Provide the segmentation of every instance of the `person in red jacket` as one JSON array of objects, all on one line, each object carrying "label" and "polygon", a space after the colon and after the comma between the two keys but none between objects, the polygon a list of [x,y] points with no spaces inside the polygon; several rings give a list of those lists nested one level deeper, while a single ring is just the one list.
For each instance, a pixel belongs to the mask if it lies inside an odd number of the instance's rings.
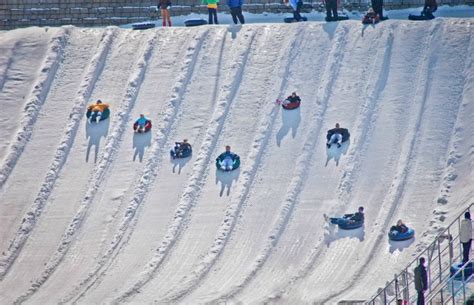
[{"label": "person in red jacket", "polygon": [[166,26],[166,22],[168,22],[168,26],[172,27],[170,16],[169,9],[171,6],[171,1],[169,0],[159,0],[158,3],[159,8],[160,8],[162,19],[162,26],[164,27]]},{"label": "person in red jacket", "polygon": [[380,21],[380,17],[378,13],[376,13],[372,7],[370,7],[367,12],[362,21],[363,24],[374,24]]}]

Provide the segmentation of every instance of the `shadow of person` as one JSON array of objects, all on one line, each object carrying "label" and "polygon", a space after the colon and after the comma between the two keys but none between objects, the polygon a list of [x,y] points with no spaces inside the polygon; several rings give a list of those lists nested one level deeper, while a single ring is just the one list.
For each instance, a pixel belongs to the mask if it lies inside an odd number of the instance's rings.
[{"label": "shadow of person", "polygon": [[339,228],[339,226],[335,224],[332,224],[326,223],[324,233],[324,243],[325,243],[327,247],[329,247],[331,243],[339,239],[346,238],[356,238],[360,240],[358,241],[363,241],[365,237],[365,225],[356,229],[347,230]]},{"label": "shadow of person", "polygon": [[138,133],[134,132],[133,141],[133,147],[134,151],[133,160],[134,162],[138,156],[139,162],[142,162],[144,154],[146,148],[151,146],[151,131],[147,131],[149,132],[142,133]]},{"label": "shadow of person", "polygon": [[389,251],[390,253],[394,253],[397,249],[400,252],[407,248],[414,242],[415,238],[411,238],[411,239],[403,241],[397,241],[389,240]]},{"label": "shadow of person", "polygon": [[339,161],[341,156],[346,154],[348,150],[348,148],[350,144],[350,139],[343,143],[339,149],[336,144],[332,144],[330,148],[326,150],[327,154],[327,159],[325,165],[326,166],[327,166],[330,160],[333,159],[338,167]]},{"label": "shadow of person", "polygon": [[277,145],[280,146],[283,139],[288,133],[291,129],[292,133],[292,137],[294,138],[296,136],[297,130],[301,121],[301,116],[300,107],[292,110],[286,110],[282,109],[281,113],[282,119],[282,125],[278,132],[277,131],[276,137]]},{"label": "shadow of person", "polygon": [[234,180],[236,181],[238,178],[240,174],[240,168],[238,168],[232,171],[223,171],[216,168],[216,184],[221,183],[221,187],[219,195],[222,197],[224,193],[225,189],[227,189],[226,195],[229,196],[231,187]]},{"label": "shadow of person", "polygon": [[178,174],[180,174],[183,167],[191,160],[191,156],[189,156],[185,158],[174,158],[170,157],[172,164],[173,162],[172,172],[175,173],[176,173],[176,168],[178,168]]},{"label": "shadow of person", "polygon": [[93,145],[94,147],[94,163],[98,162],[97,161],[100,145],[101,138],[107,136],[110,122],[110,118],[95,124],[94,122],[90,123],[86,120],[86,137],[88,140],[88,145],[86,153],[86,162],[89,162],[90,154]]},{"label": "shadow of person", "polygon": [[232,33],[231,34],[231,38],[233,39],[236,39],[237,37],[237,33],[241,30],[242,26],[240,24],[238,25],[229,25],[228,28],[228,32]]},{"label": "shadow of person", "polygon": [[337,27],[339,23],[340,22],[327,22],[323,24],[323,30],[328,34],[329,38],[329,40],[333,40],[334,35]]}]

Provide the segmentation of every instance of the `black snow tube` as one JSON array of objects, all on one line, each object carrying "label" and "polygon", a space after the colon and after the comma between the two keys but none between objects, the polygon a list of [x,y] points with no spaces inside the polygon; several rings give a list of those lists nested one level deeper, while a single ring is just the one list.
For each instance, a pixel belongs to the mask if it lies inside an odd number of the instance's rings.
[{"label": "black snow tube", "polygon": [[414,15],[410,14],[408,17],[409,20],[418,21],[422,21],[431,20],[435,18],[434,16],[430,17],[432,16],[422,15]]},{"label": "black snow tube", "polygon": [[308,20],[307,17],[303,16],[302,17],[300,21],[298,21],[293,17],[285,17],[284,20],[285,23],[291,23],[300,22],[304,21],[303,22]]},{"label": "black snow tube", "polygon": [[338,21],[349,20],[349,16],[348,16],[344,14],[342,15],[338,15],[338,17],[337,18],[331,17],[330,18],[326,17],[325,20],[325,21],[329,22]]},{"label": "black snow tube", "polygon": [[455,277],[453,278],[456,280],[463,280],[463,274],[464,276],[464,280],[468,279],[473,273],[474,272],[473,267],[474,267],[472,262],[469,262],[465,267],[463,273],[462,271],[458,273],[457,272],[463,268],[461,267],[465,264],[461,262],[456,262],[458,263],[453,263],[450,268],[450,275]]},{"label": "black snow tube", "polygon": [[[97,112],[92,112],[91,110],[87,110],[86,115],[87,118],[93,120],[91,121],[95,121],[96,120]],[[100,121],[102,121],[108,118],[110,114],[110,112],[109,108],[106,108],[103,112],[100,118]]]},{"label": "black snow tube", "polygon": [[345,216],[344,217],[338,218],[333,218],[331,219],[331,223],[336,224],[340,227],[339,228],[346,230],[351,230],[359,228],[363,226],[364,224],[364,220],[354,221],[356,220],[351,220],[349,217]]},{"label": "black snow tube", "polygon": [[202,19],[195,18],[197,19],[188,19],[184,21],[185,26],[188,27],[199,26],[208,24],[206,20],[201,18]]},{"label": "black snow tube", "polygon": [[149,22],[143,22],[141,23],[136,23],[132,24],[133,31],[134,30],[142,30],[146,29],[153,28],[155,27],[155,23]]},{"label": "black snow tube", "polygon": [[189,146],[189,149],[183,149],[179,150],[173,149],[170,151],[170,154],[173,159],[178,158],[186,158],[190,156],[191,156],[192,152],[192,148],[193,147]]},{"label": "black snow tube", "polygon": [[[344,128],[341,128],[342,142],[346,142],[350,137],[350,133],[349,133],[348,129]],[[327,136],[328,143],[331,137],[331,136],[336,132],[332,129],[328,131]]]}]

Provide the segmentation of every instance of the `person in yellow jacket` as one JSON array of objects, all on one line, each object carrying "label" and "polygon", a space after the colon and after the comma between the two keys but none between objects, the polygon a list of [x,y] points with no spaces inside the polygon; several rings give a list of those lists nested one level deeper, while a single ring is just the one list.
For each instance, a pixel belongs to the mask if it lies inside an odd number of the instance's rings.
[{"label": "person in yellow jacket", "polygon": [[209,24],[218,24],[217,13],[217,2],[218,4],[219,0],[202,0],[202,3],[207,5],[209,17]]},{"label": "person in yellow jacket", "polygon": [[88,106],[88,111],[92,112],[89,118],[89,122],[91,122],[94,117],[95,117],[96,122],[99,122],[104,111],[109,108],[109,105],[107,104],[102,103],[102,102],[99,98],[95,104],[92,104]]}]

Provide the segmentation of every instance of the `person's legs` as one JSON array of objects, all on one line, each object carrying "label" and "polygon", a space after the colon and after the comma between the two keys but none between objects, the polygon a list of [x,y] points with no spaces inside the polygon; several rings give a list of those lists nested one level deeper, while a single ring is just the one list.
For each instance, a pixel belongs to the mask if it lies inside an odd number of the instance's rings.
[{"label": "person's legs", "polygon": [[208,8],[208,22],[209,24],[213,24],[213,11],[212,13],[213,9],[212,8]]},{"label": "person's legs", "polygon": [[465,263],[469,261],[469,257],[471,245],[471,241],[464,243],[462,243],[463,251],[463,261],[461,262]]},{"label": "person's legs", "polygon": [[172,26],[170,16],[169,10],[167,8],[166,13],[166,19],[168,23],[168,26],[172,27],[170,26]]},{"label": "person's legs", "polygon": [[218,24],[217,14],[217,10],[215,7],[213,10],[214,22],[214,24]]},{"label": "person's legs", "polygon": [[233,7],[232,9],[231,7],[231,14],[234,24],[237,24],[238,23],[237,14],[237,8]]},{"label": "person's legs", "polygon": [[245,22],[245,20],[242,12],[242,8],[240,7],[238,7],[237,10],[237,16],[241,24],[244,24]]},{"label": "person's legs", "polygon": [[223,162],[224,169],[227,170],[232,170],[233,166],[233,160],[230,158],[225,158]]},{"label": "person's legs", "polygon": [[102,112],[98,111],[96,113],[96,122],[99,122],[101,118]]},{"label": "person's legs", "polygon": [[161,11],[162,22],[162,26],[165,27],[166,25],[166,10],[164,9],[159,10]]},{"label": "person's legs", "polygon": [[417,293],[417,305],[425,305],[424,296],[424,292],[422,290],[418,290]]},{"label": "person's legs", "polygon": [[337,0],[331,0],[333,3],[332,8],[334,20],[335,18],[337,21],[338,16],[337,7]]}]

